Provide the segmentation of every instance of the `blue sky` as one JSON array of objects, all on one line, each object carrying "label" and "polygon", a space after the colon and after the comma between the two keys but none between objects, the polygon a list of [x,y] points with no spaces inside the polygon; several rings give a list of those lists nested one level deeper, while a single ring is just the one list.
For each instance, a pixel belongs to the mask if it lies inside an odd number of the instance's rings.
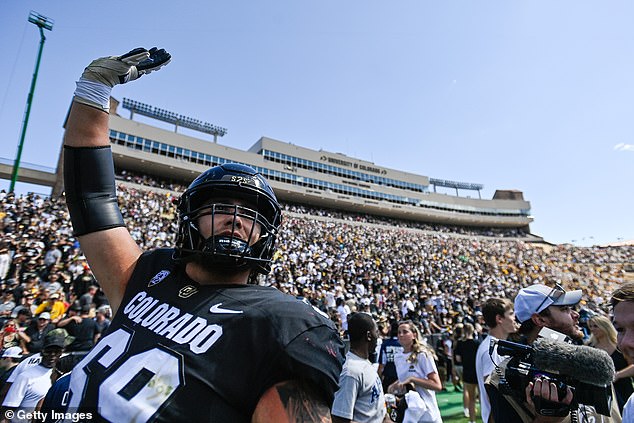
[{"label": "blue sky", "polygon": [[[63,133],[61,126],[67,112],[76,79],[92,58],[125,52],[137,46],[162,46],[173,54],[173,63],[159,72],[114,90],[114,98],[126,97],[226,127],[229,132],[219,143],[246,150],[262,136],[373,161],[378,165],[433,177],[484,184],[483,198],[491,198],[496,189],[519,189],[532,204],[533,232],[552,242],[588,245],[634,239],[634,3],[626,1],[377,1],[373,0],[267,1],[150,1],[0,0],[0,133],[2,158],[14,160],[39,41],[39,31],[26,20],[31,9],[55,20],[53,31],[48,33],[21,161],[55,167]],[[0,181],[0,188],[8,188],[8,181]]]}]

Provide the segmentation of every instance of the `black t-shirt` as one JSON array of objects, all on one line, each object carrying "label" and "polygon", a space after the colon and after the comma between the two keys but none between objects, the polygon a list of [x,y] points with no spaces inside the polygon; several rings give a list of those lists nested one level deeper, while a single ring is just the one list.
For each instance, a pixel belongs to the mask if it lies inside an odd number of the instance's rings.
[{"label": "black t-shirt", "polygon": [[92,295],[89,293],[84,293],[86,294],[81,295],[79,299],[79,302],[80,306],[89,306],[92,304],[93,300],[93,295]]},{"label": "black t-shirt", "polygon": [[476,384],[478,383],[476,373],[476,358],[477,352],[480,342],[473,339],[466,340],[459,340],[454,351],[454,356],[461,356],[461,364],[463,367],[463,381],[467,383]]},{"label": "black t-shirt", "polygon": [[83,273],[76,277],[73,281],[73,290],[78,297],[80,297],[87,292],[90,285],[95,285],[95,279],[91,274]]},{"label": "black t-shirt", "polygon": [[71,379],[69,408],[86,407],[99,410],[99,417],[112,421],[205,422],[249,422],[260,396],[275,383],[286,380],[304,380],[322,391],[325,401],[332,401],[344,358],[343,344],[332,321],[311,305],[284,294],[273,288],[253,285],[231,285],[201,286],[191,280],[172,259],[173,250],[162,249],[143,254],[137,264],[117,314],[107,332],[85,358],[74,368]]},{"label": "black t-shirt", "polygon": [[105,319],[101,322],[100,322],[96,320],[95,321],[98,333],[103,335],[104,333],[109,327],[111,323],[109,319]]},{"label": "black t-shirt", "polygon": [[97,325],[95,321],[88,317],[82,317],[81,324],[73,320],[63,327],[69,332],[67,333],[75,338],[71,344],[67,346],[66,351],[88,351],[94,345],[94,338],[98,331]]},{"label": "black t-shirt", "polygon": [[396,338],[387,338],[389,339],[384,339],[381,345],[379,357],[379,363],[385,363],[382,374],[383,378],[383,383],[384,389],[398,379],[394,362],[394,354],[402,351],[402,347]]},{"label": "black t-shirt", "polygon": [[16,304],[20,304],[24,293],[24,286],[22,285],[17,285],[12,291],[14,296],[14,300]]},{"label": "black t-shirt", "polygon": [[50,323],[47,324],[41,332],[38,330],[37,321],[32,321],[31,325],[23,332],[32,340],[25,345],[30,353],[37,353],[41,351],[43,347],[44,339],[47,333],[56,328],[54,325]]},{"label": "black t-shirt", "polygon": [[[613,383],[619,408],[622,413],[623,407],[634,391],[633,381],[631,377],[626,377],[620,379]],[[623,369],[629,365],[625,359],[622,353],[617,350],[615,350],[611,355],[616,371]]]},{"label": "black t-shirt", "polygon": [[16,369],[17,365],[15,366],[10,367],[12,368],[1,370],[0,373],[0,390],[6,384],[8,379],[15,369]]}]

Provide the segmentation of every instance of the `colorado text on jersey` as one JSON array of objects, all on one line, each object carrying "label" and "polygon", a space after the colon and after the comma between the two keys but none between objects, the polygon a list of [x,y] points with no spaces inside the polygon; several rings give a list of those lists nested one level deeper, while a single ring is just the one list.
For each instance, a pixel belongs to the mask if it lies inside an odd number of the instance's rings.
[{"label": "colorado text on jersey", "polygon": [[179,344],[188,344],[191,351],[197,354],[205,353],[222,335],[222,327],[216,324],[209,324],[206,318],[195,316],[189,313],[184,313],[178,308],[167,303],[162,302],[148,295],[144,290],[135,295],[123,309],[123,313],[132,321],[152,331],[158,335],[171,340]]}]

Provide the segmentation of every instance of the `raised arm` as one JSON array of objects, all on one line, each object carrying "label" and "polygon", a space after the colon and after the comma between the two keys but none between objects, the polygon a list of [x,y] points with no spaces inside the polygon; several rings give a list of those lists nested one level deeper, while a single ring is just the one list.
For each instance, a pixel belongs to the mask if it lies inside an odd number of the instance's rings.
[{"label": "raised arm", "polygon": [[84,71],[77,85],[64,137],[64,179],[67,203],[74,229],[93,272],[107,296],[114,314],[122,300],[126,286],[141,251],[128,232],[118,207],[115,188],[113,163],[109,140],[109,105],[111,89],[116,85],[131,81],[168,63],[171,57],[165,50],[137,48],[123,55],[100,58],[92,62]]}]

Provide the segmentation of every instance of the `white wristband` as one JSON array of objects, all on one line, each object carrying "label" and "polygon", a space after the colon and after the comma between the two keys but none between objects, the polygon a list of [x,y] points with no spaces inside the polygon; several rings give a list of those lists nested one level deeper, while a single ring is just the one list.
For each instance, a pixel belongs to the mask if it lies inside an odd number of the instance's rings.
[{"label": "white wristband", "polygon": [[74,95],[75,97],[75,101],[95,107],[109,113],[110,97],[112,87],[81,77],[76,83],[76,89]]}]

